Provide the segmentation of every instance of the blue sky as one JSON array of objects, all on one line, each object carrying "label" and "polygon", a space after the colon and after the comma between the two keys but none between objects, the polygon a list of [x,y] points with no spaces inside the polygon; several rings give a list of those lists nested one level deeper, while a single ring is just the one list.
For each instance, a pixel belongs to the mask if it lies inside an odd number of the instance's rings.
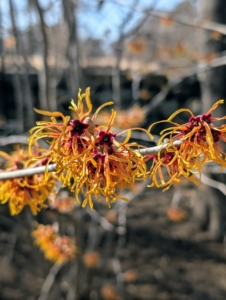
[{"label": "blue sky", "polygon": [[[106,35],[109,42],[114,41],[117,37],[118,28],[126,15],[130,10],[130,6],[135,2],[132,0],[105,0],[104,4],[99,12],[97,9],[97,0],[82,0],[83,5],[80,5],[78,12],[78,17],[79,33],[84,37],[94,36],[95,38],[106,39]],[[26,29],[29,22],[36,23],[38,19],[35,13],[28,15],[27,10],[27,0],[12,0],[14,1],[17,14],[17,23],[20,28]],[[46,15],[46,20],[49,25],[57,23],[62,16],[62,12],[61,1],[55,0],[51,12]],[[8,0],[0,0],[0,5],[3,18],[4,34],[8,31],[10,24],[8,13],[9,9],[8,4]],[[156,9],[167,10],[173,9],[178,3],[182,2],[182,0],[158,0],[156,7]],[[132,19],[127,24],[125,30],[127,30],[134,26],[139,19],[143,16],[143,12],[136,11]],[[138,6],[141,11],[152,5],[157,0],[140,0]],[[48,0],[39,0],[43,8],[47,7],[49,2]],[[118,2],[124,3],[122,5],[116,4]]]},{"label": "blue sky", "polygon": [[[90,11],[85,11],[81,10],[79,16],[80,14],[80,27],[83,35],[92,33],[92,36],[97,37],[104,36],[105,31],[110,31],[108,37],[111,40],[115,40],[117,37],[117,29],[120,25],[127,14],[131,9],[130,8],[134,1],[132,0],[122,0],[118,1],[124,3],[124,5],[120,5],[116,3],[117,1],[106,1],[99,13],[98,14],[96,10],[97,4],[96,6],[97,0],[87,0],[90,4]],[[161,10],[171,10],[179,3],[183,0],[158,0],[157,4],[154,8]],[[134,26],[139,19],[143,17],[143,12],[135,11],[134,15],[130,22],[129,21],[125,29],[127,30]],[[140,0],[137,6],[138,10],[142,11],[150,7],[157,0]]]}]

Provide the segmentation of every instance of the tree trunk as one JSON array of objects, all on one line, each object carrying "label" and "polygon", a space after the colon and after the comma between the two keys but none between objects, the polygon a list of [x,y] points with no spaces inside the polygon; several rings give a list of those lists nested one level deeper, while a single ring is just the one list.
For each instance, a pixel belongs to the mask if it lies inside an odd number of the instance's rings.
[{"label": "tree trunk", "polygon": [[68,28],[69,38],[67,51],[67,55],[69,63],[68,74],[68,84],[70,92],[70,97],[73,98],[77,97],[79,87],[81,87],[81,71],[79,65],[78,41],[77,30],[76,13],[76,9],[77,1],[69,0],[62,0],[62,4],[64,9],[65,20],[67,24]]},{"label": "tree trunk", "polygon": [[[223,233],[222,230],[222,225],[223,217],[221,213],[223,210],[221,198],[225,198],[225,196],[212,188],[202,184],[197,189],[196,199],[197,207],[195,208],[196,216],[206,214],[206,220],[208,220],[208,227],[211,239],[218,240],[222,240]],[[219,67],[210,69],[199,74],[202,96],[202,111],[203,113],[207,112],[212,105],[219,99],[226,99],[226,86],[225,82],[226,74],[226,66]],[[226,6],[224,0],[200,0],[200,19],[218,23],[226,24],[225,14],[226,16]],[[206,31],[202,34],[204,34],[205,45],[203,50],[205,55],[212,54],[217,54],[225,50],[226,50],[226,45],[224,41],[225,37],[223,36],[217,40],[213,39],[212,31]],[[226,114],[226,106],[224,103],[217,111],[217,116],[222,116]],[[211,174],[207,174],[208,177],[211,177]]]},{"label": "tree trunk", "polygon": [[[205,112],[219,99],[226,99],[226,86],[225,82],[226,74],[226,66],[222,66],[217,68],[213,68],[205,72],[200,75],[201,86],[202,96],[202,111]],[[200,5],[201,19],[219,23],[226,24],[226,17],[225,19],[226,11],[226,6],[224,0],[201,0]],[[220,39],[216,40],[212,38],[212,31],[205,31],[204,33],[206,42],[204,50],[205,54],[216,54],[226,50],[225,36],[224,38],[223,34]],[[218,110],[217,114],[226,115],[226,104]]]},{"label": "tree trunk", "polygon": [[43,78],[39,81],[42,83],[41,91],[42,90],[40,102],[41,102],[41,107],[43,110],[50,109],[48,110],[53,111],[57,110],[56,91],[57,79],[56,81],[55,75],[51,72],[49,64],[49,39],[47,30],[47,26],[44,19],[44,14],[43,9],[42,9],[38,0],[33,0],[35,4],[40,20],[41,29],[43,38],[43,48],[44,46],[43,52],[44,72],[41,72]]}]

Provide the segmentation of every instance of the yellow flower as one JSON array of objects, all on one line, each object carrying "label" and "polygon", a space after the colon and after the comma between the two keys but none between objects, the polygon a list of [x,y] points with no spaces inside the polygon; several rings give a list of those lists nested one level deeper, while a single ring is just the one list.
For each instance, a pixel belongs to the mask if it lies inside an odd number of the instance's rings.
[{"label": "yellow flower", "polygon": [[62,236],[58,235],[58,229],[53,225],[42,225],[38,224],[37,229],[32,232],[32,235],[34,239],[34,242],[41,250],[43,252],[46,259],[58,264],[66,263],[68,261],[74,258],[76,253],[76,247],[74,241],[70,238],[66,236]]},{"label": "yellow flower", "polygon": [[[26,177],[6,180],[1,182],[0,187],[0,203],[3,204],[9,202],[10,211],[12,215],[18,214],[21,212],[25,205],[29,206],[33,214],[37,214],[42,208],[47,206],[43,203],[52,196],[51,195],[55,193],[54,188],[56,183],[56,179],[52,176],[46,181],[43,174],[36,174],[28,177]],[[9,167],[5,170],[1,170],[1,172],[22,169],[27,167],[32,159],[33,159],[33,155],[29,155],[27,151],[23,148],[19,148],[10,156],[4,152],[0,152],[0,156],[4,157],[7,161],[6,165]],[[33,148],[34,155],[41,153],[37,146]],[[36,163],[36,167],[41,164]]]},{"label": "yellow flower", "polygon": [[92,210],[93,208],[93,196],[100,201],[106,201],[106,202],[110,208],[112,202],[115,202],[117,199],[128,200],[121,195],[123,187],[132,189],[133,185],[136,180],[145,180],[146,176],[146,165],[143,157],[136,151],[131,146],[140,146],[132,143],[128,145],[127,140],[129,139],[130,133],[123,143],[117,142],[116,137],[121,134],[115,134],[111,133],[110,129],[113,123],[115,115],[115,111],[113,111],[106,130],[99,130],[92,141],[90,149],[82,156],[81,155],[82,162],[78,159],[73,159],[69,158],[69,162],[64,164],[64,172],[62,172],[59,178],[65,185],[69,186],[72,191],[75,191],[77,201],[79,201],[79,195],[81,191],[85,197],[82,204],[83,208],[88,202]]}]

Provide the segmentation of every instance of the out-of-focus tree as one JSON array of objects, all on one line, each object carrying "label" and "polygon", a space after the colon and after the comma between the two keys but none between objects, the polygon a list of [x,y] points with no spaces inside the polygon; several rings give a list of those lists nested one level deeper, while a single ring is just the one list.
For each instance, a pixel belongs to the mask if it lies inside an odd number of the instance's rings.
[{"label": "out-of-focus tree", "polygon": [[[223,212],[222,201],[223,195],[214,189],[206,185],[202,184],[197,187],[195,196],[194,207],[195,217],[200,224],[208,227],[211,239],[217,240],[221,240],[223,235],[223,219],[222,210]],[[199,78],[201,86],[201,93],[202,113],[214,104],[213,103],[222,98],[226,98],[226,87],[225,83],[226,75],[226,66],[224,65],[216,68],[212,68],[199,72]],[[226,10],[225,2],[222,0],[217,0],[213,1],[209,0],[201,0],[199,3],[200,20],[204,22],[213,22],[217,25],[226,24],[225,16]],[[226,49],[225,36],[217,31],[206,30],[203,31],[201,36],[203,40],[203,49],[204,57],[209,58],[210,60],[222,54]],[[225,116],[225,106],[222,106],[220,114]],[[218,178],[222,180],[225,178]]]},{"label": "out-of-focus tree", "polygon": [[[226,75],[226,66],[221,66],[216,68],[211,68],[200,75],[201,84],[202,92],[202,110],[204,111],[213,104],[216,100],[221,99],[226,99],[226,87],[225,83]],[[226,18],[225,20],[226,10],[225,1],[221,0],[217,0],[213,1],[209,0],[200,0],[200,17],[205,21],[207,20],[213,22],[222,24],[226,24]],[[205,31],[204,34],[205,43],[204,46],[204,50],[206,55],[210,55],[214,53],[219,54],[226,50],[225,36],[218,32],[210,31]],[[222,115],[226,114],[225,113],[224,107],[222,107]]]},{"label": "out-of-focus tree", "polygon": [[68,30],[69,38],[67,46],[67,56],[69,64],[68,69],[68,81],[67,79],[69,89],[70,91],[70,95],[73,99],[77,94],[79,86],[80,87],[82,87],[81,74],[81,70],[79,64],[78,42],[77,25],[77,20],[76,13],[78,2],[77,0],[62,0],[62,2],[64,13],[65,22],[66,22]]},{"label": "out-of-focus tree", "polygon": [[[12,29],[16,44],[16,53],[18,60],[20,55],[23,59],[23,70],[19,69],[18,64],[17,65],[17,71],[14,75],[15,79],[15,93],[17,101],[17,106],[18,130],[20,133],[23,132],[23,124],[24,120],[23,116],[24,106],[25,108],[25,120],[28,127],[31,127],[34,122],[33,101],[30,86],[29,76],[29,72],[28,55],[27,50],[23,43],[21,35],[17,28],[16,22],[15,11],[13,0],[9,1],[10,10],[10,14],[12,26]],[[21,71],[21,76],[18,75]]]}]

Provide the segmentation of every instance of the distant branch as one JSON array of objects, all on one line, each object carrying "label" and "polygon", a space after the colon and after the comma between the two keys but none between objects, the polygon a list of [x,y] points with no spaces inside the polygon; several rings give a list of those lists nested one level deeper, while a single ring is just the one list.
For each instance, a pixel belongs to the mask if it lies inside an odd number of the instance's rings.
[{"label": "distant branch", "polygon": [[143,108],[146,114],[148,113],[161,104],[166,98],[170,89],[171,89],[181,83],[183,79],[196,75],[197,75],[202,72],[205,72],[213,68],[215,68],[226,65],[226,55],[225,51],[224,51],[220,53],[219,57],[216,58],[211,60],[210,62],[206,62],[202,61],[197,64],[193,67],[191,67],[182,74],[179,76],[169,80],[168,87],[167,87],[162,91],[160,91],[157,95],[152,98],[151,102],[144,106]]},{"label": "distant branch", "polygon": [[11,144],[28,144],[28,138],[27,136],[23,136],[11,135],[13,136],[4,137],[0,137],[0,146],[5,146]]},{"label": "distant branch", "polygon": [[50,290],[53,284],[57,274],[61,268],[62,266],[62,264],[54,264],[51,268],[48,275],[47,276],[42,288],[41,293],[38,299],[39,300],[47,300],[49,295]]},{"label": "distant branch", "polygon": [[207,176],[202,173],[201,176],[201,182],[211,187],[215,188],[219,190],[226,196],[226,185],[222,183],[207,177]]},{"label": "distant branch", "polygon": [[205,30],[214,31],[218,32],[224,35],[226,35],[226,25],[219,23],[208,21],[194,22],[194,20],[192,20],[183,16],[183,18],[173,17],[168,13],[161,12],[152,10],[153,11],[145,10],[137,6],[130,5],[120,0],[114,0],[112,1],[116,3],[123,6],[130,7],[130,8],[147,15],[151,15],[158,18],[166,18],[173,21],[174,22],[183,25]]}]

